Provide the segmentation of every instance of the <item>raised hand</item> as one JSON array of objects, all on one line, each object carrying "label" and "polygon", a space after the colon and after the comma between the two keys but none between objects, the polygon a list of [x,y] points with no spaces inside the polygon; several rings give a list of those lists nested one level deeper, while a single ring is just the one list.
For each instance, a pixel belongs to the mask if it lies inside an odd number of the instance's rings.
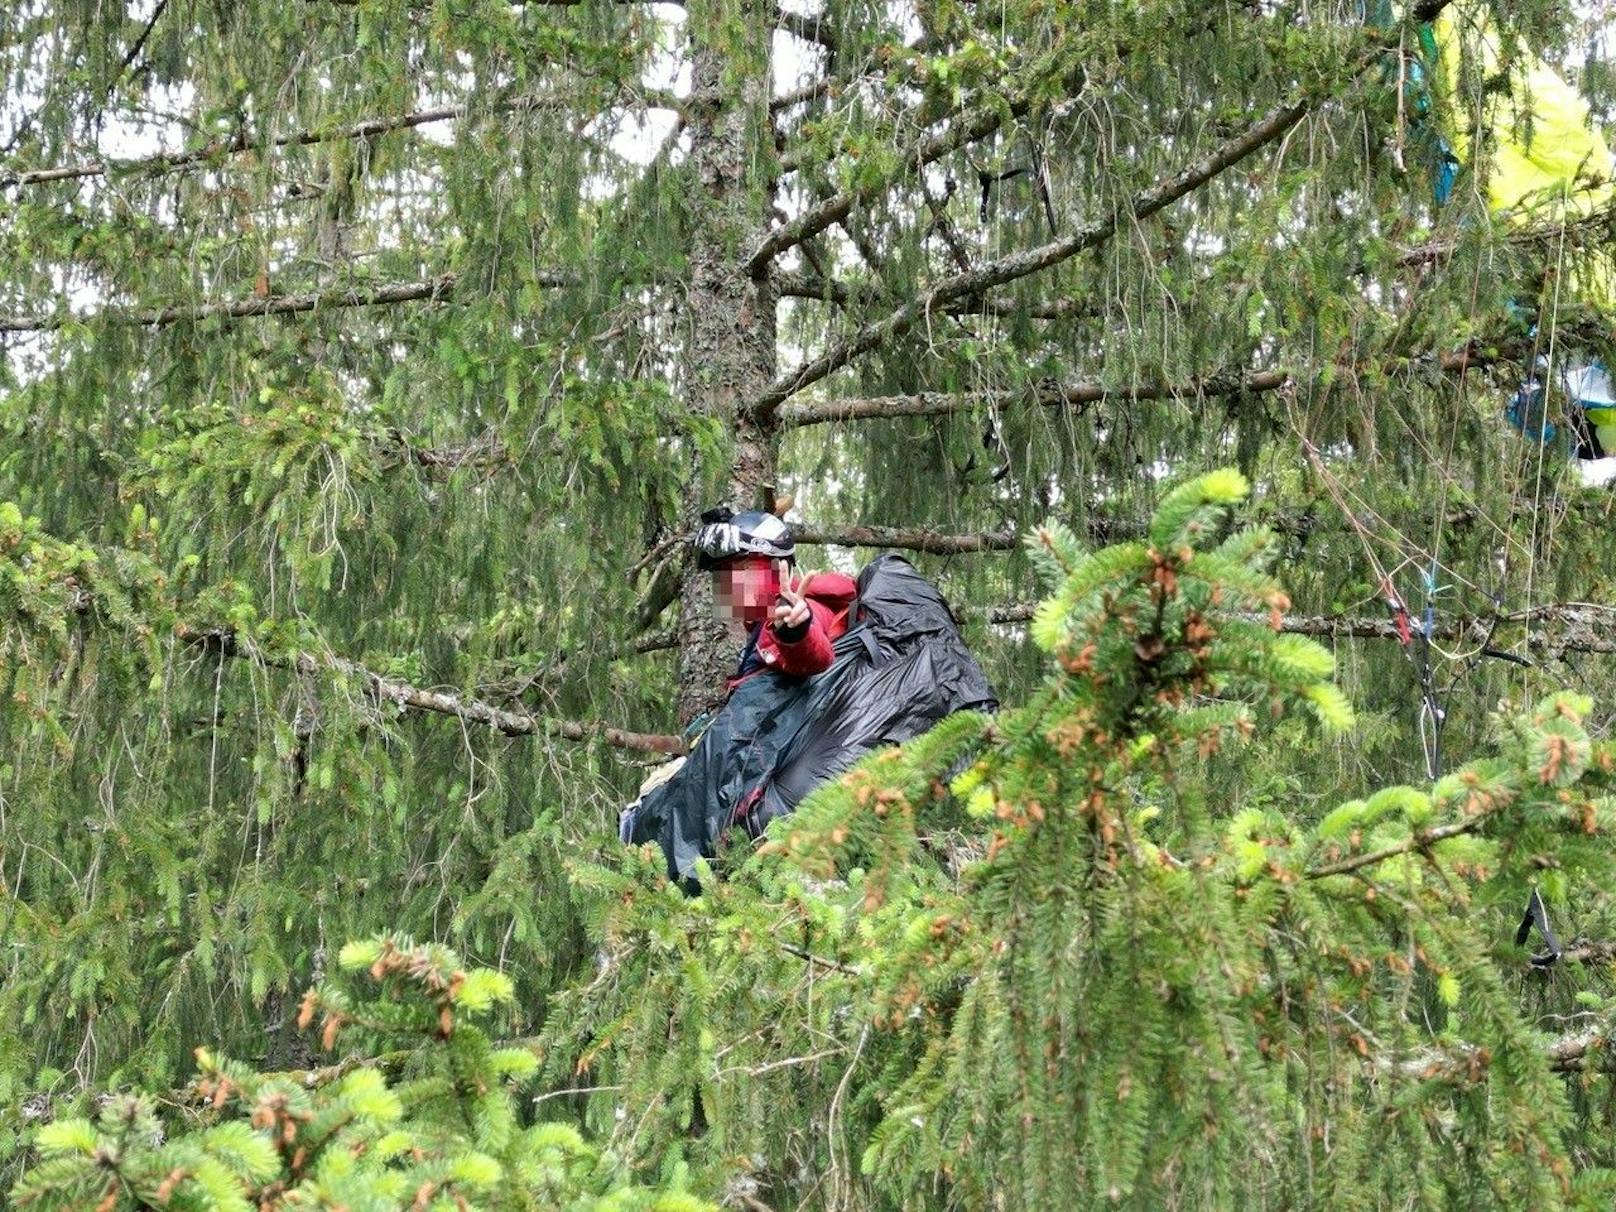
[{"label": "raised hand", "polygon": [[775,561],[780,583],[779,598],[773,612],[773,623],[776,628],[793,629],[808,621],[810,617],[810,607],[801,592],[807,578],[791,576],[786,560]]}]

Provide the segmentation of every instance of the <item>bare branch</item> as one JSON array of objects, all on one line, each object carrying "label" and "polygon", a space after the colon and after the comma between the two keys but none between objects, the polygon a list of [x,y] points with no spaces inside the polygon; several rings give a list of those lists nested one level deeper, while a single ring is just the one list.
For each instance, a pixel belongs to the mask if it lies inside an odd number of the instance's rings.
[{"label": "bare branch", "polygon": [[237,632],[226,629],[199,630],[181,625],[175,631],[182,642],[227,656],[243,658],[265,665],[310,674],[329,669],[362,680],[376,697],[416,710],[448,715],[488,727],[509,736],[547,734],[577,741],[601,740],[614,747],[662,753],[685,753],[684,741],[674,736],[632,732],[600,724],[515,713],[451,693],[425,689],[376,673],[351,660],[336,655],[300,652],[286,658],[266,653]]},{"label": "bare branch", "polygon": [[[759,415],[767,419],[782,402],[889,339],[904,332],[948,301],[976,294],[1061,263],[1080,252],[1103,243],[1115,233],[1125,214],[1120,210],[1055,241],[994,261],[977,269],[945,278],[881,321],[863,326],[858,333],[779,379],[751,404]],[[1304,100],[1276,108],[1246,130],[1181,171],[1140,193],[1126,212],[1138,220],[1154,214],[1280,137],[1302,119],[1313,103]],[[832,222],[841,216],[831,213],[825,221]]]},{"label": "bare branch", "polygon": [[1018,536],[1009,532],[989,532],[977,534],[947,534],[924,529],[870,526],[850,526],[835,528],[793,523],[791,528],[794,541],[807,544],[829,544],[851,547],[877,547],[919,551],[936,554],[958,554],[1012,549],[1020,543]]},{"label": "bare branch", "polygon": [[863,976],[862,972],[858,969],[834,960],[824,958],[791,944],[780,943],[780,950],[811,963],[856,977]]},{"label": "bare branch", "polygon": [[139,34],[123,57],[117,70],[113,75],[113,82],[108,91],[109,96],[123,80],[130,68],[142,51],[167,7],[169,0],[158,0],[150,16]]},{"label": "bare branch", "polygon": [[648,632],[638,637],[633,644],[636,652],[645,653],[668,650],[677,647],[679,641],[677,631],[671,628],[653,632]]},{"label": "bare branch", "polygon": [[830,77],[822,77],[770,100],[770,111],[778,112],[815,99],[829,92],[833,83]]},{"label": "bare branch", "polygon": [[834,303],[845,306],[851,302],[867,303],[880,299],[881,292],[876,285],[869,283],[849,284],[840,280],[787,271],[774,274],[771,280],[778,298],[802,298]]}]

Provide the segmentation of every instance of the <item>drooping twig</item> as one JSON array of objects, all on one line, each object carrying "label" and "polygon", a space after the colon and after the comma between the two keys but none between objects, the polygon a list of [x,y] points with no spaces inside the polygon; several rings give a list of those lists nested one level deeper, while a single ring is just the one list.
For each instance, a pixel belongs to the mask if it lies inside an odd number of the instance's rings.
[{"label": "drooping twig", "polygon": [[[969,297],[949,302],[939,310],[950,316],[987,315],[1013,315],[1042,320],[1059,320],[1097,312],[1096,305],[1089,299],[1073,296],[1048,300],[1022,301],[1003,294],[981,297]],[[845,307],[851,304],[867,305],[877,302],[884,296],[872,282],[850,283],[837,279],[791,271],[781,271],[772,276],[771,281],[779,297],[827,302]]]}]

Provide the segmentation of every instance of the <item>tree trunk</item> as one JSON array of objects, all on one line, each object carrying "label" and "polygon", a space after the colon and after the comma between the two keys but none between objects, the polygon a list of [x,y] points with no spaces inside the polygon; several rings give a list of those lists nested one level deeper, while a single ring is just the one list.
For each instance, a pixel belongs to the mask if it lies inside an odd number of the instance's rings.
[{"label": "tree trunk", "polygon": [[[754,279],[747,269],[748,257],[764,237],[773,195],[772,173],[759,171],[759,161],[774,154],[769,132],[770,36],[767,7],[756,0],[722,0],[713,7],[691,4],[686,22],[692,45],[691,162],[699,188],[692,200],[684,380],[692,406],[719,420],[732,440],[733,458],[716,500],[686,500],[686,521],[692,524],[703,507],[722,502],[738,510],[755,507],[775,478],[775,431],[751,418],[749,407],[773,380],[776,368],[774,294],[766,275]],[[735,659],[736,638],[713,616],[710,577],[689,563],[681,591],[679,716],[682,725],[717,704],[723,698],[723,682]],[[713,491],[714,477],[699,475],[691,482],[692,496]]]}]

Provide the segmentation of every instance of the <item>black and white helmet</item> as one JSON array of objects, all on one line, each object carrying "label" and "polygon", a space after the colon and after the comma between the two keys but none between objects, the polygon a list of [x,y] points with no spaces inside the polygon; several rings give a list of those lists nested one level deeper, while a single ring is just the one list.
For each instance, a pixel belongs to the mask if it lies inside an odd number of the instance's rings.
[{"label": "black and white helmet", "polygon": [[789,529],[783,521],[772,513],[753,510],[734,515],[729,509],[720,508],[704,512],[701,518],[702,523],[692,540],[701,569],[710,569],[727,560],[743,555],[758,555],[779,559],[794,558],[794,544]]}]

